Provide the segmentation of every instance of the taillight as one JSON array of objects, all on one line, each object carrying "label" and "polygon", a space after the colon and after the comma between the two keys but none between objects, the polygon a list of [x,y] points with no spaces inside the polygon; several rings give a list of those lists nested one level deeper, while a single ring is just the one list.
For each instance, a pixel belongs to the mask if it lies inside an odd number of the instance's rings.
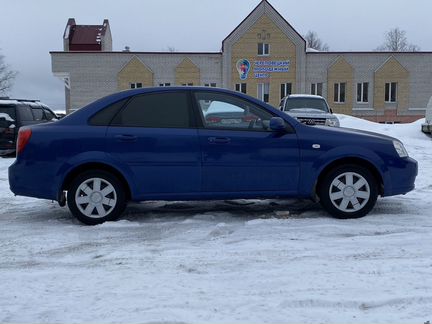
[{"label": "taillight", "polygon": [[209,123],[220,123],[222,119],[219,117],[208,117],[207,119],[206,117],[206,122]]},{"label": "taillight", "polygon": [[17,155],[21,153],[22,152],[29,141],[31,137],[32,133],[31,129],[29,128],[23,128],[19,130],[17,142]]}]

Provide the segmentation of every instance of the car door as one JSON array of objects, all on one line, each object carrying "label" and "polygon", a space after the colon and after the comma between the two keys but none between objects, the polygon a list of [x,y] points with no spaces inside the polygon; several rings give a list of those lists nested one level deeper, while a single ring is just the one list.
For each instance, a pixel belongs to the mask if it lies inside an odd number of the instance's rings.
[{"label": "car door", "polygon": [[149,195],[166,194],[178,194],[199,192],[201,183],[201,163],[200,150],[191,103],[189,92],[185,91],[164,92],[158,93],[150,93],[133,96],[115,117],[107,131],[107,150],[114,158],[128,166],[132,173],[138,188],[139,199],[146,199]]},{"label": "car door", "polygon": [[297,193],[299,178],[299,148],[296,134],[293,130],[281,133],[270,131],[269,126],[270,119],[274,117],[271,112],[249,101],[231,94],[224,94],[208,91],[196,91],[194,95],[196,106],[202,121],[202,126],[198,132],[202,153],[202,191],[207,192],[265,192]]}]

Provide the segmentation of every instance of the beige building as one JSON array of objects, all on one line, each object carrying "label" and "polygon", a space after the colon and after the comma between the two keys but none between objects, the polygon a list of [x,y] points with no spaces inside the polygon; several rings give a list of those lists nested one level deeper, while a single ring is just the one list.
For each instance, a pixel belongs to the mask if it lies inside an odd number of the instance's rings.
[{"label": "beige building", "polygon": [[424,116],[425,108],[432,93],[432,52],[399,53],[381,52],[318,52],[308,50],[304,39],[267,0],[262,0],[257,6],[223,41],[221,52],[206,53],[186,52],[149,52],[113,51],[109,22],[105,20],[102,25],[84,26],[75,24],[75,19],[69,19],[64,36],[64,52],[51,52],[53,73],[65,80],[65,87],[67,111],[75,110],[100,97],[120,90],[151,86],[164,86],[185,85],[223,87],[243,92],[276,106],[282,97],[291,93],[308,93],[322,95],[327,99],[334,112],[349,114],[381,122],[402,122],[415,120]]}]

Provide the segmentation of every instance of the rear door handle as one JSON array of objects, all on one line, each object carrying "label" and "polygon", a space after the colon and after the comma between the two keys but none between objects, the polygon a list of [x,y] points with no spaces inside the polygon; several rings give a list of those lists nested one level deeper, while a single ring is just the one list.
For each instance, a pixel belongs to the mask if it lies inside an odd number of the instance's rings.
[{"label": "rear door handle", "polygon": [[209,137],[208,140],[209,143],[212,144],[225,144],[230,143],[231,139],[227,137]]},{"label": "rear door handle", "polygon": [[119,135],[115,135],[116,140],[120,142],[136,142],[137,140],[137,136],[133,135],[123,134]]}]

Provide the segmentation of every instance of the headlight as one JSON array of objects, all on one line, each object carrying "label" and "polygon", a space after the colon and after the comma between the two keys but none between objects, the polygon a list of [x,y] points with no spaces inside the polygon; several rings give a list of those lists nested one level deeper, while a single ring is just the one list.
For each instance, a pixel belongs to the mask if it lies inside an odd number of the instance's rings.
[{"label": "headlight", "polygon": [[339,120],[336,118],[332,119],[326,119],[325,125],[328,126],[335,127],[339,127]]},{"label": "headlight", "polygon": [[401,142],[397,141],[393,141],[393,144],[396,151],[401,158],[406,157],[408,157],[408,153],[405,148],[403,144]]}]

